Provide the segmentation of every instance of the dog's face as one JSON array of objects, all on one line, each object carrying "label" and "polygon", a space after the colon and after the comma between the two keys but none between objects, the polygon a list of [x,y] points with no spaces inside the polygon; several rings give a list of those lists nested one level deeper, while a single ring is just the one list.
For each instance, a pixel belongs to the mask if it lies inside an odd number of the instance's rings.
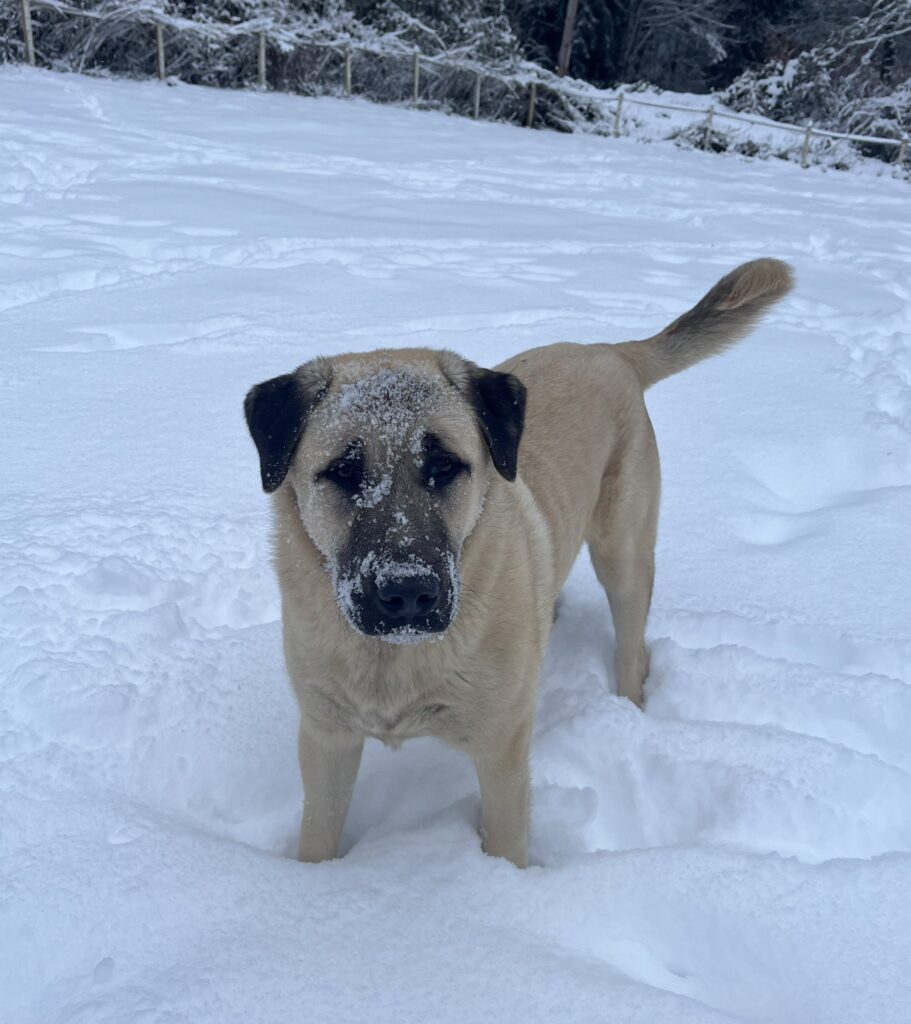
[{"label": "dog's face", "polygon": [[524,415],[525,388],[514,376],[479,369],[449,353],[418,350],[314,360],[291,374],[258,384],[247,396],[244,412],[259,453],[264,487],[269,493],[281,486],[292,487],[303,527],[323,557],[339,607],[348,623],[360,633],[392,642],[417,642],[445,632],[457,614],[460,584],[459,563],[462,546],[479,520],[492,471],[514,480]]}]

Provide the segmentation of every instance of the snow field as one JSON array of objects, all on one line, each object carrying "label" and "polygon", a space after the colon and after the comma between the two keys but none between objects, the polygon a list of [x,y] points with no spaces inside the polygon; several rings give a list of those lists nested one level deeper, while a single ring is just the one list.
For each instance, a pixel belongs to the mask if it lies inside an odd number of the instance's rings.
[{"label": "snow field", "polygon": [[[911,1013],[911,613],[908,525],[911,520],[911,227],[905,183],[615,140],[559,136],[362,103],[105,81],[4,67],[0,72],[0,339],[0,1019],[3,1023],[231,1021],[743,1021],[905,1024]],[[296,715],[282,664],[277,592],[269,563],[269,515],[240,408],[247,387],[313,356],[399,343],[450,347],[488,366],[531,344],[644,337],[676,317],[733,265],[766,254],[794,262],[799,288],[747,342],[649,393],[664,476],[647,713],[612,695],[612,640],[605,600],[584,557],[567,584],[543,673],[534,749],[533,867],[524,873],[479,852],[476,783],[465,760],[428,739],[393,752],[368,743],[339,861],[310,867],[292,861],[301,795],[296,766]]]}]

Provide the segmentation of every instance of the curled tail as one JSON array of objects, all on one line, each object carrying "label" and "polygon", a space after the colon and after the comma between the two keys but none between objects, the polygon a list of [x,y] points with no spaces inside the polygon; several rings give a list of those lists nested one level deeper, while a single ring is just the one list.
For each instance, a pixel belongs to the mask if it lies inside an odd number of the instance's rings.
[{"label": "curled tail", "polygon": [[789,265],[777,259],[763,258],[743,264],[718,281],[699,303],[652,338],[624,343],[616,346],[634,365],[644,388],[724,350],[743,338],[758,323],[769,307],[789,292],[793,285],[793,274]]}]

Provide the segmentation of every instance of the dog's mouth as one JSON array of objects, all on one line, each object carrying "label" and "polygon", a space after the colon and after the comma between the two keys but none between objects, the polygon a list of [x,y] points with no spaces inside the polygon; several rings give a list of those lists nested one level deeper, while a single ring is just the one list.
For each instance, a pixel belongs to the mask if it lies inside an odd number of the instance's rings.
[{"label": "dog's mouth", "polygon": [[458,611],[459,579],[454,556],[447,554],[444,565],[434,565],[416,556],[393,559],[370,552],[356,563],[345,568],[336,567],[332,573],[334,589],[339,607],[347,622],[361,634],[395,644],[414,644],[439,637],[449,628]]}]

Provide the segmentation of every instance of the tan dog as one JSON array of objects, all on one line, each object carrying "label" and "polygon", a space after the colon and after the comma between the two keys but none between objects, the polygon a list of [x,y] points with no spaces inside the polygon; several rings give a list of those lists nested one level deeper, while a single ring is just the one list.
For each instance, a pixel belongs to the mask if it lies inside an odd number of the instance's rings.
[{"label": "tan dog", "polygon": [[282,594],[285,659],[301,710],[299,755],[306,800],[298,855],[307,862],[335,857],[367,735],[394,746],[413,736],[436,736],[470,754],[481,788],[483,848],[520,866],[527,865],[529,820],[529,751],[539,671],[557,596],[584,541],[609,600],[616,636],[617,692],[640,705],[648,664],[643,635],[651,596],[659,499],[659,460],[642,394],[647,387],[737,342],[793,284],[788,265],[766,258],[745,264],[722,279],[698,305],[651,339],[615,345],[558,344],[525,352],[490,372],[447,352],[408,348],[316,360],[251,389],[244,406],[260,458],[263,487],[275,496],[275,560]]}]

